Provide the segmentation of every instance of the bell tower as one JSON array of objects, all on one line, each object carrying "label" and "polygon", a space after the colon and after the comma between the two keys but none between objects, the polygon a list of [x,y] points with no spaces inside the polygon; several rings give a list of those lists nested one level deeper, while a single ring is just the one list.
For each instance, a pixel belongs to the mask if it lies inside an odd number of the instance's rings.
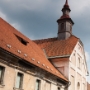
[{"label": "bell tower", "polygon": [[71,9],[70,11],[70,8],[68,4],[68,0],[66,0],[65,4],[62,9],[62,11],[63,15],[57,20],[58,26],[58,39],[63,40],[68,39],[72,34],[72,27],[74,23],[70,17],[69,12],[70,14]]}]

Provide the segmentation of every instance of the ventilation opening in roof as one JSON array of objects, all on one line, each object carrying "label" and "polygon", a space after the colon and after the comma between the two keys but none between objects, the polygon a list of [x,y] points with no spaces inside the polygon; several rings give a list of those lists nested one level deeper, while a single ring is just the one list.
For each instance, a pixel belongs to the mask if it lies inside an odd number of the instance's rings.
[{"label": "ventilation opening in roof", "polygon": [[23,45],[27,45],[29,42],[20,37],[16,35],[15,35],[18,39]]},{"label": "ventilation opening in roof", "polygon": [[25,40],[21,39],[21,43],[25,45],[27,45],[27,42]]}]

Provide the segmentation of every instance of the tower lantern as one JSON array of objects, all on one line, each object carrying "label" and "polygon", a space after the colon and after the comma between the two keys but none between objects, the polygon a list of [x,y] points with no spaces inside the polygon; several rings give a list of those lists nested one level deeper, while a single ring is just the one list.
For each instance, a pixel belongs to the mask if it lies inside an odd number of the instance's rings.
[{"label": "tower lantern", "polygon": [[68,4],[68,0],[66,0],[66,1],[62,9],[63,15],[57,20],[58,26],[58,39],[65,40],[63,39],[68,39],[72,34],[72,27],[74,23],[70,17],[69,12],[70,14],[71,9],[70,11],[70,8]]}]

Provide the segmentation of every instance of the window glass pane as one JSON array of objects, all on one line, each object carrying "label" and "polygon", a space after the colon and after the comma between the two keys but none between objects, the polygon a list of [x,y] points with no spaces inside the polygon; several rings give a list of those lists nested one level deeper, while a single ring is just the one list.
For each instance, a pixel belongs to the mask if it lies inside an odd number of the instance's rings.
[{"label": "window glass pane", "polygon": [[40,88],[40,80],[37,80],[36,83],[36,90],[39,90]]},{"label": "window glass pane", "polygon": [[1,81],[2,72],[2,68],[0,66],[0,79]]},{"label": "window glass pane", "polygon": [[36,80],[36,90],[38,90],[38,82]]},{"label": "window glass pane", "polygon": [[21,84],[22,78],[22,74],[18,73],[17,75],[16,82],[16,88],[21,88]]},{"label": "window glass pane", "polygon": [[4,73],[4,67],[0,67],[0,84],[3,83],[3,79]]}]

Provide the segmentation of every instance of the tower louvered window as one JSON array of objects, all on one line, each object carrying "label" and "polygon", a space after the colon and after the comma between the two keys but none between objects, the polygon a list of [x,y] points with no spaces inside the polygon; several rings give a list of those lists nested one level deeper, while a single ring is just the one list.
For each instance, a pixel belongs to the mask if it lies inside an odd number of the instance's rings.
[{"label": "tower louvered window", "polygon": [[61,23],[61,31],[65,30],[64,29],[64,23]]}]

